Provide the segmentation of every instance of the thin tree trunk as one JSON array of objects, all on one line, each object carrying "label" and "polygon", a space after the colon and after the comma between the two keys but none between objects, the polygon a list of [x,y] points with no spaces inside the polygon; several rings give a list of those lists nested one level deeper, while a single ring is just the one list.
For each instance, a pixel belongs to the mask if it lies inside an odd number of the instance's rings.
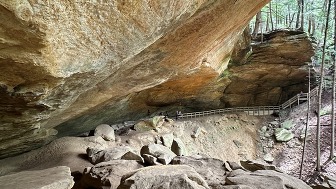
[{"label": "thin tree trunk", "polygon": [[317,156],[317,160],[316,162],[317,166],[316,168],[319,173],[321,170],[321,143],[320,139],[321,135],[320,126],[320,116],[321,108],[322,88],[324,76],[324,72],[325,56],[326,44],[328,31],[329,19],[331,3],[331,0],[329,0],[328,7],[326,22],[325,26],[326,25],[324,34],[324,38],[322,55],[321,72],[320,70],[321,75],[319,87],[318,96],[318,108],[317,113],[318,111],[317,120],[317,129],[316,138],[317,142],[316,144]]},{"label": "thin tree trunk", "polygon": [[261,38],[261,43],[263,43],[263,22],[261,17],[260,20],[261,18],[260,23]]},{"label": "thin tree trunk", "polygon": [[313,16],[309,15],[308,22],[308,32],[311,36],[312,28],[312,17]]},{"label": "thin tree trunk", "polygon": [[259,11],[256,16],[256,19],[254,29],[252,35],[253,38],[256,38],[258,33],[261,22],[261,11]]},{"label": "thin tree trunk", "polygon": [[336,68],[336,54],[335,56],[336,48],[336,1],[334,1],[334,50],[333,57],[334,69],[333,80],[333,84],[332,107],[332,112],[331,129],[332,129],[331,136],[331,141],[330,158],[329,157],[330,161],[332,159],[335,157],[334,151],[335,147],[335,114],[335,103],[336,93],[335,95],[336,89],[335,83],[336,81],[336,72],[335,74]]},{"label": "thin tree trunk", "polygon": [[301,6],[299,5],[301,4],[300,1],[302,0],[297,0],[297,6],[298,8],[297,12],[296,25],[296,29],[300,28],[299,27],[300,21],[300,17],[301,9],[300,11]]},{"label": "thin tree trunk", "polygon": [[301,161],[300,168],[300,172],[299,176],[300,180],[302,178],[303,166],[304,162],[305,152],[307,141],[308,132],[309,126],[309,121],[310,105],[310,94],[311,96],[310,90],[310,86],[311,80],[310,75],[311,71],[310,71],[311,69],[309,64],[309,69],[308,82],[308,86],[307,103],[307,108],[306,123],[305,132],[303,148]]},{"label": "thin tree trunk", "polygon": [[270,26],[269,21],[269,15],[271,14],[267,13],[266,26],[266,32],[270,31],[270,27],[269,24]]},{"label": "thin tree trunk", "polygon": [[272,10],[272,1],[270,1],[269,6],[269,12],[270,16],[269,14],[270,18],[271,29],[273,32],[274,28],[273,20],[272,15],[273,17]]},{"label": "thin tree trunk", "polygon": [[275,13],[275,28],[278,29],[278,5],[277,0],[275,0],[275,6],[276,4]]},{"label": "thin tree trunk", "polygon": [[291,28],[292,23],[293,19],[293,15],[295,14],[291,15],[291,5],[289,2],[287,7],[288,11],[287,9],[288,12],[288,15],[289,19],[288,28]]},{"label": "thin tree trunk", "polygon": [[301,17],[301,25],[299,29],[301,31],[305,30],[304,29],[304,0],[301,0],[300,3]]},{"label": "thin tree trunk", "polygon": [[290,28],[292,28],[292,24],[294,20],[295,14],[295,12],[292,16],[292,17],[289,24]]},{"label": "thin tree trunk", "polygon": [[316,28],[315,19],[316,18],[312,17],[312,30],[311,35],[314,36],[315,34]]}]

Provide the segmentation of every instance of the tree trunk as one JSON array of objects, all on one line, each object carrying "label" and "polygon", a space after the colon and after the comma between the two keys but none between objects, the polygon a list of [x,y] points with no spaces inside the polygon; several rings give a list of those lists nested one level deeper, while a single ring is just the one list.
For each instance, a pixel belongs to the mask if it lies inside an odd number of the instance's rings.
[{"label": "tree trunk", "polygon": [[309,15],[308,22],[308,32],[311,36],[312,28],[312,17],[313,16]]},{"label": "tree trunk", "polygon": [[312,30],[311,35],[314,36],[315,34],[316,28],[315,19],[316,18],[312,17]]},{"label": "tree trunk", "polygon": [[321,72],[320,70],[321,75],[318,94],[318,108],[317,113],[318,111],[317,120],[317,129],[316,138],[317,144],[316,142],[317,158],[316,163],[317,167],[316,168],[319,173],[321,170],[321,143],[320,139],[321,135],[320,122],[321,104],[322,92],[323,89],[322,84],[323,86],[324,73],[325,55],[328,30],[329,20],[330,10],[331,4],[331,0],[329,0],[328,7],[326,22],[326,26],[325,28],[324,35],[323,48],[322,55]]},{"label": "tree trunk", "polygon": [[253,38],[256,38],[258,33],[261,22],[261,11],[259,11],[256,16],[256,19],[254,29],[252,35]]},{"label": "tree trunk", "polygon": [[289,22],[287,27],[290,28],[292,28],[292,23],[294,18],[294,14],[296,13],[291,14],[291,5],[292,4],[288,3],[287,7],[288,11],[287,9],[289,20]]},{"label": "tree trunk", "polygon": [[336,54],[335,56],[336,48],[336,1],[334,1],[334,47],[333,60],[334,66],[333,81],[333,85],[332,106],[331,131],[331,143],[330,154],[330,158],[328,159],[332,160],[335,156],[334,152],[335,146],[335,109],[335,103],[336,93],[335,95],[336,89],[335,83],[336,81],[336,72],[335,74],[336,68]]},{"label": "tree trunk", "polygon": [[301,0],[300,3],[301,17],[301,25],[299,29],[301,31],[305,30],[304,29],[304,0]]},{"label": "tree trunk", "polygon": [[267,13],[266,26],[266,32],[270,31],[270,27],[269,24],[270,26],[269,21],[269,15],[271,14]]},{"label": "tree trunk", "polygon": [[300,7],[301,3],[300,4],[301,0],[297,0],[297,6],[298,8],[297,13],[296,24],[296,28],[297,30],[300,26],[300,17],[301,9],[300,11],[301,5]]},{"label": "tree trunk", "polygon": [[308,132],[309,126],[309,121],[310,105],[310,95],[311,97],[310,88],[311,79],[310,76],[311,70],[310,66],[312,65],[309,65],[309,69],[308,82],[308,86],[307,103],[307,110],[306,121],[305,132],[303,148],[300,167],[300,172],[299,176],[300,180],[302,178],[303,166],[304,162],[305,152],[307,141]]},{"label": "tree trunk", "polygon": [[271,29],[273,32],[274,28],[273,20],[272,15],[273,17],[272,10],[272,2],[270,2],[269,5],[269,12],[270,16],[269,14],[270,18]]},{"label": "tree trunk", "polygon": [[263,25],[262,16],[260,19],[260,24],[261,38],[261,43],[263,43]]},{"label": "tree trunk", "polygon": [[295,16],[295,12],[292,16],[291,21],[290,19],[289,27],[292,28],[292,24],[294,20]]},{"label": "tree trunk", "polygon": [[278,5],[277,0],[275,0],[275,6],[276,4],[275,13],[275,28],[278,29]]}]

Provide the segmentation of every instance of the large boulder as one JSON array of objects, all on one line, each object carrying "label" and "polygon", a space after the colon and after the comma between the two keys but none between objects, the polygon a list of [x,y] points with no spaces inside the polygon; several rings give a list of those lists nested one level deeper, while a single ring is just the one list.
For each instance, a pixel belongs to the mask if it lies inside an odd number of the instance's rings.
[{"label": "large boulder", "polygon": [[70,168],[65,166],[56,167],[42,170],[30,171],[25,171],[7,175],[0,177],[0,188],[3,189],[71,189],[74,184],[73,178],[71,175]]},{"label": "large boulder", "polygon": [[240,162],[242,166],[243,167],[248,170],[254,172],[252,171],[263,170],[275,170],[279,172],[281,172],[276,166],[272,165],[260,160],[247,160],[245,161],[240,161]]},{"label": "large boulder", "polygon": [[176,157],[176,154],[169,149],[168,147],[158,144],[148,144],[150,145],[143,146],[141,149],[140,154],[142,155],[144,154],[148,154],[153,156],[157,158],[159,162],[165,165],[169,164],[174,157]]},{"label": "large boulder", "polygon": [[120,185],[120,181],[122,176],[137,169],[144,167],[137,162],[138,161],[130,160],[111,160],[113,161],[103,162],[98,164],[93,167],[90,167],[86,168],[80,181],[80,185],[85,188],[91,188],[89,187],[98,188],[102,188],[103,186],[115,189],[116,188]]},{"label": "large boulder", "polygon": [[181,139],[179,138],[175,138],[174,140],[173,138],[173,142],[171,148],[171,149],[175,154],[179,156],[186,155],[187,155],[187,150],[185,145]]},{"label": "large boulder", "polygon": [[306,184],[301,180],[291,176],[276,171],[270,170],[260,170],[253,172],[242,172],[242,170],[238,170],[240,171],[234,171],[230,173],[226,179],[227,184],[230,185],[244,185],[248,186],[252,188],[265,189],[311,189],[311,187]]},{"label": "large boulder", "polygon": [[210,189],[206,182],[194,169],[189,166],[185,165],[172,165],[166,166],[153,166],[139,169],[129,174],[122,177],[121,183],[118,189],[133,189],[137,188],[146,189]]},{"label": "large boulder", "polygon": [[135,150],[128,146],[117,146],[117,147],[105,149],[101,149],[88,147],[86,151],[89,159],[91,163],[96,164],[102,162],[106,162],[111,160],[124,159],[133,160],[137,160],[142,161],[142,159],[135,151]]},{"label": "large boulder", "polygon": [[276,128],[275,131],[275,137],[278,142],[287,142],[291,140],[294,136],[294,135],[291,131],[284,128]]},{"label": "large boulder", "polygon": [[151,130],[156,129],[162,126],[165,121],[165,116],[154,116],[154,117],[142,120],[139,121],[139,122],[134,125],[134,129],[137,131],[138,131],[142,132]]},{"label": "large boulder", "polygon": [[176,165],[178,164],[183,165],[187,165],[195,169],[195,171],[201,175],[205,180],[211,188],[219,188],[223,187],[225,183],[226,173],[224,165],[224,162],[218,159],[210,158],[201,158],[199,159],[187,156],[176,156],[171,163],[172,164]]},{"label": "large boulder", "polygon": [[335,177],[325,176],[324,177],[323,183],[316,185],[313,186],[314,189],[336,189],[336,179]]},{"label": "large boulder", "polygon": [[161,136],[161,138],[163,145],[169,148],[171,148],[174,138],[174,135],[171,133],[167,133],[169,134],[165,134]]},{"label": "large boulder", "polygon": [[104,139],[108,141],[114,141],[115,139],[114,129],[109,125],[105,124],[100,124],[102,125],[98,125],[95,130],[94,133],[95,136],[100,136]]},{"label": "large boulder", "polygon": [[223,186],[223,187],[219,189],[256,189],[251,187],[250,186],[242,185],[225,185],[227,186]]}]

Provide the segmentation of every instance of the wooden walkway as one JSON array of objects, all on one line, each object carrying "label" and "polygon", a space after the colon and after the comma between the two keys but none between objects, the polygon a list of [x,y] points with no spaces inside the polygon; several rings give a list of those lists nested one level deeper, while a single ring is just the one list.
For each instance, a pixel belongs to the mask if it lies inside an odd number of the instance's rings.
[{"label": "wooden walkway", "polygon": [[[266,115],[270,115],[274,113],[278,112],[287,108],[291,108],[296,105],[298,105],[306,101],[307,101],[309,94],[307,93],[300,93],[278,106],[264,106],[246,107],[242,107],[228,108],[212,110],[199,112],[184,113],[177,116],[178,119],[191,118],[213,115],[218,114],[231,113],[244,112],[248,114],[249,115],[261,116]],[[310,96],[312,97],[317,95],[318,91],[318,87],[317,87],[312,90],[311,89]]]}]

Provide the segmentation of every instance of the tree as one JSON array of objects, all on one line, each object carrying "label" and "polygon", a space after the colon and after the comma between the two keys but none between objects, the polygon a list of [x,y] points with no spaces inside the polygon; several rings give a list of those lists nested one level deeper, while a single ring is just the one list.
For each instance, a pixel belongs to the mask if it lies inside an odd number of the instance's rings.
[{"label": "tree", "polygon": [[256,38],[259,30],[260,24],[261,26],[261,11],[259,11],[256,16],[256,19],[254,29],[252,35],[253,38]]},{"label": "tree", "polygon": [[299,177],[301,180],[302,176],[303,166],[305,154],[306,144],[307,144],[307,140],[309,125],[309,120],[310,106],[310,102],[311,92],[310,94],[311,79],[310,74],[311,76],[311,70],[310,66],[312,65],[309,65],[308,82],[308,86],[307,103],[307,107],[306,124],[304,137],[304,141],[302,155],[300,167],[300,172]]},{"label": "tree", "polygon": [[274,29],[273,19],[272,16],[273,16],[272,11],[272,1],[270,1],[269,6],[269,15],[271,27],[272,32]]},{"label": "tree", "polygon": [[298,6],[297,13],[296,24],[296,28],[299,28],[300,26],[300,22],[301,8],[301,0],[297,0],[297,8]]},{"label": "tree", "polygon": [[327,17],[325,26],[326,25],[324,33],[324,37],[322,51],[322,57],[321,68],[320,75],[321,73],[320,79],[318,95],[318,108],[317,112],[318,112],[317,118],[317,122],[316,141],[317,141],[316,146],[317,153],[316,168],[319,173],[321,170],[321,143],[320,139],[321,135],[320,127],[320,123],[321,103],[323,102],[321,102],[323,86],[324,74],[325,57],[326,51],[326,46],[328,34],[329,19],[331,3],[331,0],[329,0],[328,6]]},{"label": "tree", "polygon": [[334,65],[333,69],[333,80],[332,89],[333,87],[332,94],[333,92],[332,99],[332,109],[331,128],[331,142],[330,155],[329,160],[332,160],[335,156],[334,152],[335,146],[335,108],[335,103],[336,94],[335,96],[336,88],[335,90],[336,75],[335,70],[336,72],[336,54],[335,56],[336,48],[336,0],[334,2],[334,46],[333,61]]},{"label": "tree", "polygon": [[301,25],[299,29],[301,31],[305,30],[304,29],[304,0],[301,0],[300,3],[301,17]]}]

